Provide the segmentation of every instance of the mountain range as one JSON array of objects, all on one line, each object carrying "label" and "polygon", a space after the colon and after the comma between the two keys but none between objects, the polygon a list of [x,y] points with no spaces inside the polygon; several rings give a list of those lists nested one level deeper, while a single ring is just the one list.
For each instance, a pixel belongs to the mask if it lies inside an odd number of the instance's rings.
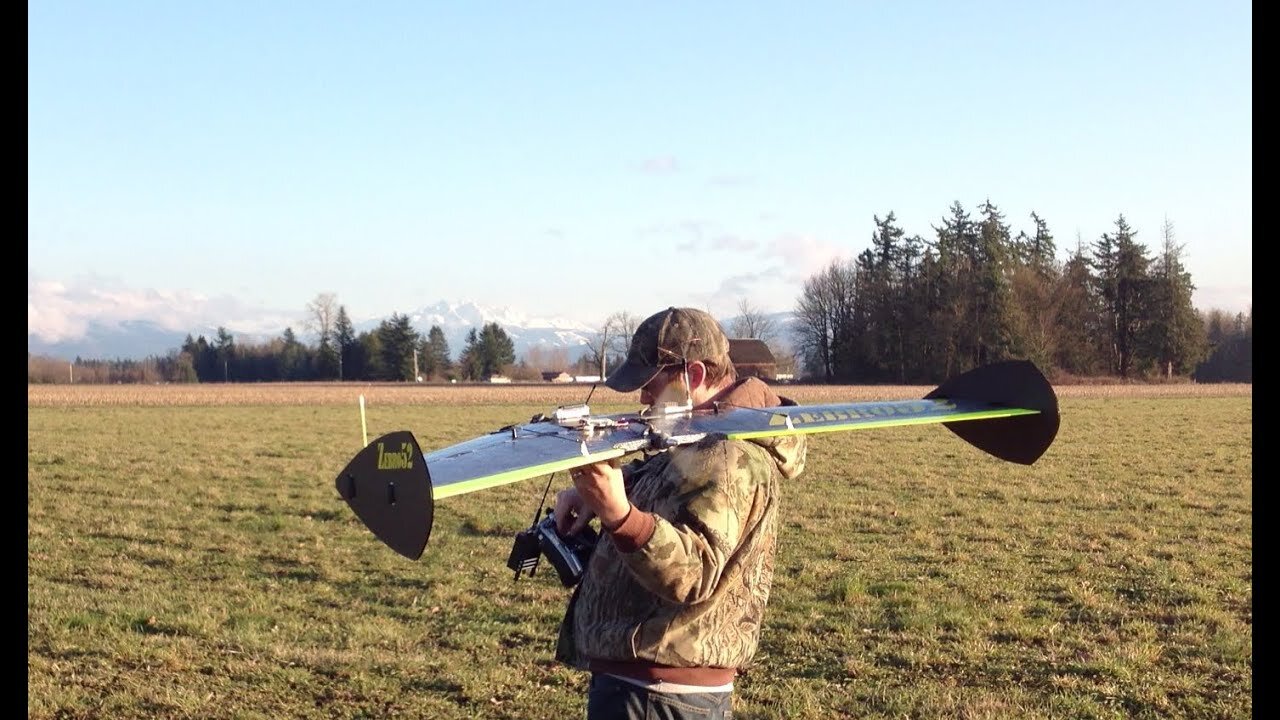
[{"label": "mountain range", "polygon": [[[440,301],[407,313],[413,327],[425,336],[433,325],[438,325],[444,333],[452,357],[456,358],[465,345],[467,332],[496,321],[511,338],[518,358],[536,347],[550,350],[565,349],[570,362],[577,361],[598,329],[582,322],[564,318],[531,315],[517,309],[487,306],[468,301],[454,302]],[[174,330],[152,320],[131,320],[117,323],[90,322],[79,337],[47,341],[32,333],[28,335],[28,353],[67,359],[141,359],[151,356],[164,356],[181,347],[187,335],[212,340],[217,334],[217,326],[210,325]],[[282,335],[286,328],[282,325],[276,333],[225,326],[239,344],[259,344]],[[357,334],[375,329],[386,317],[377,317],[353,322]],[[790,319],[790,312],[768,315],[780,327]],[[292,326],[301,341],[315,342],[301,330],[300,324]],[[733,318],[720,319],[727,330]]]},{"label": "mountain range", "polygon": [[[455,303],[440,301],[407,314],[413,327],[425,337],[432,326],[439,326],[444,334],[451,355],[455,360],[466,344],[466,335],[471,329],[479,330],[485,325],[496,322],[511,338],[517,359],[532,348],[537,347],[549,350],[566,349],[570,363],[577,360],[584,351],[598,329],[578,321],[562,318],[529,315],[521,311],[505,307],[497,308],[484,306],[468,301]],[[385,318],[377,318],[354,324],[357,334],[376,329]]]}]

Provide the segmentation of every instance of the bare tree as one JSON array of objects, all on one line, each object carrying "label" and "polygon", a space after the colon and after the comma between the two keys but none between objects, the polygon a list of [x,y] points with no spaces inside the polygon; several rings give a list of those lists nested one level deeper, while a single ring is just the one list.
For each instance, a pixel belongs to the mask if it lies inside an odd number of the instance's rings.
[{"label": "bare tree", "polygon": [[855,345],[853,334],[854,307],[857,300],[857,269],[852,261],[833,260],[826,269],[806,279],[801,296],[798,300],[791,329],[794,348],[803,357],[808,370],[826,381],[853,376],[854,358],[850,357]]},{"label": "bare tree", "polygon": [[766,343],[775,360],[775,370],[778,375],[795,375],[802,364],[802,360],[794,349],[779,340],[775,340]]},{"label": "bare tree", "polygon": [[614,333],[611,340],[610,347],[613,362],[620,362],[624,360],[629,351],[632,337],[642,319],[637,317],[626,311],[622,311],[613,314],[610,319],[613,324]]},{"label": "bare tree", "polygon": [[597,330],[589,335],[586,352],[582,356],[592,367],[597,368],[601,379],[607,376],[609,353],[616,344],[616,337],[619,333],[617,316],[616,312],[604,320]]},{"label": "bare tree", "polygon": [[762,340],[767,344],[777,338],[778,332],[777,326],[774,320],[766,315],[746,297],[739,299],[738,306],[738,315],[731,324],[730,335],[737,338],[756,338]]},{"label": "bare tree", "polygon": [[587,349],[583,357],[590,366],[597,368],[602,379],[606,377],[610,367],[624,360],[629,349],[631,339],[641,320],[627,311],[621,311],[610,314],[588,338]]},{"label": "bare tree", "polygon": [[316,334],[318,341],[318,373],[321,378],[341,378],[342,368],[340,349],[335,344],[335,332],[340,310],[335,293],[320,293],[307,306],[308,315],[301,324],[308,330]]},{"label": "bare tree", "polygon": [[566,348],[533,346],[527,349],[522,361],[530,367],[538,371],[564,371],[569,367],[568,354]]},{"label": "bare tree", "polygon": [[331,340],[334,331],[338,310],[337,295],[333,293],[319,293],[306,307],[308,315],[301,323],[307,330],[316,334],[321,343]]}]

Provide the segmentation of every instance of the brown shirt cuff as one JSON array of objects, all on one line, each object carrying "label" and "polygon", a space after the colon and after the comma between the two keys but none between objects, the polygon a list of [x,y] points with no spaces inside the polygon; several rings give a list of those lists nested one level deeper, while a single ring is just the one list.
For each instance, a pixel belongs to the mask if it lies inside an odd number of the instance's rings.
[{"label": "brown shirt cuff", "polygon": [[589,671],[606,673],[648,682],[663,681],[692,685],[715,686],[724,685],[735,681],[736,670],[732,668],[704,667],[674,667],[660,665],[641,660],[630,661],[589,660]]},{"label": "brown shirt cuff", "polygon": [[647,543],[654,533],[656,524],[654,516],[650,513],[641,511],[633,506],[618,526],[609,531],[616,545],[621,552],[628,553],[634,552]]}]

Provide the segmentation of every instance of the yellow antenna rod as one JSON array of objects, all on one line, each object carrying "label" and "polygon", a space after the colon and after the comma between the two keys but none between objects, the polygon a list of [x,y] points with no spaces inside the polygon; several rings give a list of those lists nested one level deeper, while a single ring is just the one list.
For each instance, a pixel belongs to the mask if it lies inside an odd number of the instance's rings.
[{"label": "yellow antenna rod", "polygon": [[359,395],[359,403],[363,444],[362,442],[362,447],[367,447],[368,443],[367,434],[367,429],[365,407],[365,399],[363,395]]}]

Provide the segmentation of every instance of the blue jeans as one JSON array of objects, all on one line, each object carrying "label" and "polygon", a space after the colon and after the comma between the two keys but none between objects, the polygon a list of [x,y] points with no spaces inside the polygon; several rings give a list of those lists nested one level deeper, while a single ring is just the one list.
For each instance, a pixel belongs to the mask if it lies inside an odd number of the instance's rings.
[{"label": "blue jeans", "polygon": [[668,693],[652,691],[605,674],[595,673],[591,676],[588,695],[586,720],[731,720],[732,692],[686,693]]}]

